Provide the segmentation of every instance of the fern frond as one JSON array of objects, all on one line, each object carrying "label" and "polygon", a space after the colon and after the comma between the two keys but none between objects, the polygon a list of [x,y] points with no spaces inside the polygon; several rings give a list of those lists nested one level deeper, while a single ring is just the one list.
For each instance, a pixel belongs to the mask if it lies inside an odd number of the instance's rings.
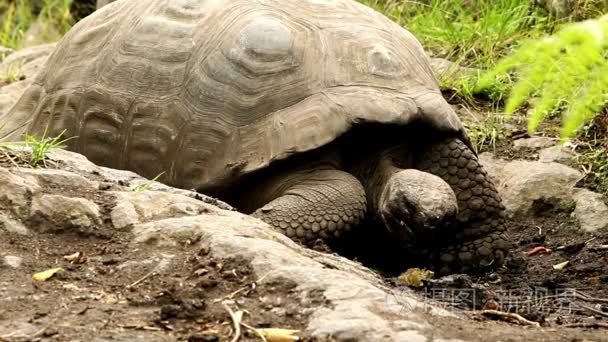
[{"label": "fern frond", "polygon": [[566,109],[562,117],[561,135],[563,140],[571,137],[605,105],[608,88],[608,62],[606,58],[608,49],[608,14],[600,18],[567,25],[552,36],[524,44],[515,52],[498,63],[496,67],[481,77],[477,87],[482,90],[493,84],[499,76],[515,70],[519,77],[510,92],[505,108],[506,115],[510,115],[527,102],[533,107],[529,112],[528,127],[529,132],[535,131],[540,123],[564,104]]}]

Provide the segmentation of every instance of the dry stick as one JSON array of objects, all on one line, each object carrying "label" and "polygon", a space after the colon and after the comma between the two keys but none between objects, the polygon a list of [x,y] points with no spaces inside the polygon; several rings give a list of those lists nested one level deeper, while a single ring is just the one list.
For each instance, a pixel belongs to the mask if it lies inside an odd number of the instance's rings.
[{"label": "dry stick", "polygon": [[573,290],[574,294],[575,294],[575,298],[585,301],[590,302],[604,303],[608,303],[608,299],[602,298],[592,297],[577,290]]},{"label": "dry stick", "polygon": [[604,328],[608,329],[608,323],[601,323],[597,322],[599,323],[575,323],[567,324],[563,325],[563,327],[574,328]]},{"label": "dry stick", "polygon": [[156,270],[154,270],[145,275],[144,276],[133,283],[127,286],[127,288],[131,288],[136,286],[148,278],[154,275],[156,275]]},{"label": "dry stick", "polygon": [[231,341],[232,342],[236,342],[239,340],[241,333],[240,325],[240,321],[236,318],[235,314],[232,310],[227,304],[223,303],[223,305],[226,310],[229,314],[233,323],[233,324],[235,331],[235,335]]},{"label": "dry stick", "polygon": [[[247,289],[248,289],[249,285],[238,289],[235,291],[231,293],[220,298],[217,298],[212,301],[215,303],[220,302],[225,300],[227,299],[231,299],[236,295],[241,292]],[[271,270],[255,281],[254,280],[253,284],[256,284],[260,282],[266,278],[273,270]]]},{"label": "dry stick", "polygon": [[529,325],[537,327],[540,327],[540,324],[538,322],[534,322],[527,319],[518,314],[505,312],[494,310],[481,310],[480,312],[482,315],[499,318],[500,319],[507,320],[511,319],[516,321],[521,324],[525,325]]},{"label": "dry stick", "polygon": [[578,303],[575,303],[579,306],[587,310],[596,314],[604,317],[608,317],[608,313],[598,310],[594,308],[590,307],[589,306]]}]

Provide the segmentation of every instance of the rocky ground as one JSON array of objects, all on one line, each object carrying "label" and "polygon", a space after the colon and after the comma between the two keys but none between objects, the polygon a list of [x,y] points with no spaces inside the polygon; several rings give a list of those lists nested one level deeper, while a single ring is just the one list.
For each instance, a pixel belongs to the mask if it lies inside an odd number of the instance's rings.
[{"label": "rocky ground", "polygon": [[[601,195],[576,186],[583,175],[565,164],[574,151],[556,146],[554,139],[535,137],[514,140],[496,154],[482,153],[480,159],[494,178],[510,216],[511,234],[517,245],[506,266],[481,278],[461,275],[425,281],[421,288],[409,288],[389,273],[374,271],[340,256],[304,249],[259,221],[233,211],[228,205],[205,196],[152,183],[132,173],[98,167],[77,154],[57,150],[51,153],[45,167],[31,168],[13,159],[21,155],[16,151],[0,153],[0,341],[69,340],[230,341],[240,329],[241,340],[259,340],[255,328],[294,328],[304,340],[466,341],[573,340],[604,341],[608,325],[608,209]],[[14,63],[20,63],[20,74],[13,83],[0,85],[0,112],[7,111],[43,63],[52,45],[13,53],[0,64],[0,73]],[[33,274],[54,268],[63,269],[45,282],[32,279]],[[526,321],[510,322],[508,313],[516,313]],[[493,309],[500,312],[498,318],[483,310]]]}]

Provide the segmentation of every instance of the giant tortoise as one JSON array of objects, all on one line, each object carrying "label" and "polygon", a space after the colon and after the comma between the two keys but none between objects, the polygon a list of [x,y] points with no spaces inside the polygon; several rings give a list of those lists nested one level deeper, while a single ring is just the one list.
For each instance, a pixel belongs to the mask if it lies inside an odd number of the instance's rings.
[{"label": "giant tortoise", "polygon": [[119,0],[103,7],[74,26],[62,40],[34,82],[8,114],[13,126],[30,119],[25,130],[33,134],[66,132],[72,139],[67,147],[106,167],[131,170],[148,177],[160,176],[165,183],[214,195],[261,219],[293,239],[306,244],[321,240],[333,241],[364,222],[375,222],[378,235],[386,233],[408,252],[422,251],[440,271],[471,271],[502,264],[509,249],[502,203],[489,177],[479,163],[463,125],[442,96],[421,45],[412,34],[375,11],[353,0]]}]

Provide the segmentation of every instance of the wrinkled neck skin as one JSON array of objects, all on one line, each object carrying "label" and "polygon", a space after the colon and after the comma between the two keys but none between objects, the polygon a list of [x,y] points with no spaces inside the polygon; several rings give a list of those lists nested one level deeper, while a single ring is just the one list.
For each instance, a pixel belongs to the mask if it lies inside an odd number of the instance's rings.
[{"label": "wrinkled neck skin", "polygon": [[404,144],[383,146],[371,146],[358,151],[356,155],[351,155],[348,159],[347,167],[349,172],[357,178],[362,184],[366,192],[368,203],[368,213],[374,214],[378,212],[378,205],[381,195],[388,180],[396,173],[403,169],[411,168],[413,164],[413,155],[411,152],[411,147],[405,143]]}]

